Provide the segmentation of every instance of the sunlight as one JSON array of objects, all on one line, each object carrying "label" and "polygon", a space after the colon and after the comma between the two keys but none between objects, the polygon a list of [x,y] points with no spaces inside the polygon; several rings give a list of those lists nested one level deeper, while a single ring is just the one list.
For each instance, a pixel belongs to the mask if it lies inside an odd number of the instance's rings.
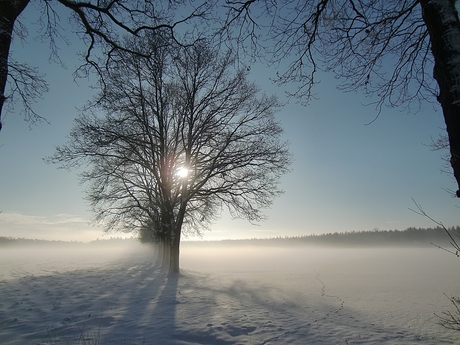
[{"label": "sunlight", "polygon": [[184,178],[188,176],[189,172],[190,171],[186,168],[180,168],[177,174],[178,174],[179,177]]}]

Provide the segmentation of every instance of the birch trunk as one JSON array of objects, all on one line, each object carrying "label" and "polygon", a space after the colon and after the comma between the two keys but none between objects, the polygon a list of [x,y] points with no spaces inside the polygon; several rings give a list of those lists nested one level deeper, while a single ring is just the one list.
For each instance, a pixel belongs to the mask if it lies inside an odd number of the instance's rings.
[{"label": "birch trunk", "polygon": [[460,198],[460,23],[454,0],[419,0],[422,7],[423,19],[428,29],[431,42],[431,47],[435,62],[433,75],[437,82],[439,87],[439,94],[437,98],[442,108],[449,140],[451,158],[450,161],[458,187],[456,194]]}]

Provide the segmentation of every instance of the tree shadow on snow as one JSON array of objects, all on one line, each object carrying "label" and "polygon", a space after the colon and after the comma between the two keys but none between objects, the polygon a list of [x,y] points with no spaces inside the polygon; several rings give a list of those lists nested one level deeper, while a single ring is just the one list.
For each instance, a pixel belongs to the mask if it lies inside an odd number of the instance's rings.
[{"label": "tree shadow on snow", "polygon": [[191,331],[186,327],[177,327],[177,307],[182,303],[178,285],[184,275],[170,275],[159,267],[152,257],[130,262],[120,261],[103,268],[94,268],[71,271],[62,273],[56,272],[41,276],[26,276],[16,279],[0,281],[0,343],[17,344],[31,343],[62,344],[191,344],[195,343],[225,345],[235,343],[222,340],[210,334],[201,334]]},{"label": "tree shadow on snow", "polygon": [[367,316],[346,308],[340,300],[320,295],[319,287],[311,285],[313,290],[308,296],[286,296],[286,291],[275,286],[255,284],[244,278],[227,275],[207,274],[200,272],[185,271],[179,275],[170,275],[160,269],[152,258],[145,258],[129,261],[121,261],[104,268],[93,268],[41,276],[26,276],[18,279],[0,282],[0,343],[18,344],[44,342],[51,344],[204,344],[220,345],[285,343],[296,344],[330,343],[339,338],[351,344],[382,343],[407,343],[427,340],[427,336],[407,331],[404,327],[387,329],[385,325],[369,322]]}]

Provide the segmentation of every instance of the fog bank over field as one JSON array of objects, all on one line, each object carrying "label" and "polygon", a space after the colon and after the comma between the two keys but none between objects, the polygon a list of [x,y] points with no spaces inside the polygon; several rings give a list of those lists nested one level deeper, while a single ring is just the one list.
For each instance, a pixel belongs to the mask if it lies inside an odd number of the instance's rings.
[{"label": "fog bank over field", "polygon": [[[410,228],[403,231],[392,230],[363,232],[335,233],[285,238],[211,241],[183,241],[181,247],[181,267],[199,270],[223,271],[254,270],[292,270],[298,266],[301,267],[309,263],[303,261],[306,254],[310,263],[318,261],[339,264],[344,256],[351,260],[358,255],[381,255],[387,259],[388,263],[396,267],[398,263],[394,260],[390,262],[393,252],[410,253],[409,258],[414,258],[414,262],[418,262],[419,253],[439,251],[440,259],[450,260],[455,256],[443,251],[439,247],[452,251],[451,239],[443,228],[418,229]],[[77,267],[104,266],[118,261],[141,256],[154,263],[156,256],[155,246],[141,244],[136,238],[127,239],[115,238],[93,241],[88,243],[23,239],[0,237],[0,261],[4,278],[11,275],[10,269],[20,264],[25,266],[38,262],[49,267],[45,272],[52,272],[51,267],[63,266],[65,270],[71,270]],[[453,239],[460,239],[460,227],[454,227],[448,230]]]},{"label": "fog bank over field", "polygon": [[155,250],[134,240],[109,240],[86,243],[47,243],[39,241],[0,247],[0,343],[15,345],[44,343],[77,345],[82,333],[88,344],[104,343],[127,344],[269,344],[366,344],[411,345],[458,344],[458,333],[440,327],[436,315],[453,308],[444,294],[460,296],[458,273],[460,259],[435,247],[351,247],[296,245],[255,245],[247,241],[197,242],[184,242],[181,248],[181,275],[169,275],[160,269],[155,260]]},{"label": "fog bank over field", "polygon": [[[404,230],[383,230],[375,229],[371,231],[333,232],[328,233],[307,235],[291,237],[282,237],[260,238],[233,240],[201,241],[185,239],[181,242],[188,243],[194,242],[199,243],[204,243],[209,242],[214,244],[235,245],[250,245],[273,246],[304,245],[347,246],[431,246],[432,244],[443,245],[449,245],[452,240],[451,238],[460,240],[460,226],[455,226],[448,228],[438,227],[432,228],[417,228],[411,227]],[[52,245],[69,246],[83,244],[82,242],[55,241],[6,237],[0,237],[0,248],[12,245]],[[116,247],[125,245],[136,242],[135,238],[128,239],[127,238],[113,238],[93,241],[84,244],[92,246],[112,246]]]},{"label": "fog bank over field", "polygon": [[119,240],[97,241],[86,243],[70,242],[50,241],[16,240],[0,246],[0,279],[7,279],[13,275],[15,270],[19,269],[27,272],[29,266],[37,265],[38,270],[34,271],[34,275],[44,275],[85,268],[90,267],[104,267],[120,260],[125,260],[135,255],[153,256],[152,248],[142,245],[136,240]]},{"label": "fog bank over field", "polygon": [[[328,265],[336,267],[359,264],[362,269],[363,261],[368,260],[375,266],[369,268],[379,272],[384,267],[384,271],[398,270],[403,256],[406,263],[410,262],[414,269],[429,275],[434,272],[428,268],[436,263],[460,262],[458,258],[425,241],[420,242],[402,241],[392,245],[386,242],[378,246],[373,242],[367,246],[359,242],[354,244],[345,240],[343,245],[333,241],[329,244],[326,240],[328,236],[316,243],[307,239],[317,240],[317,237],[291,238],[215,241],[183,241],[181,247],[181,267],[185,270],[221,272],[248,271],[301,271],[314,264]],[[157,254],[156,246],[141,243],[136,239],[113,239],[93,241],[88,243],[15,239],[2,239],[0,247],[0,278],[8,278],[12,275],[11,270],[17,269],[18,265],[25,266],[39,264],[43,269],[42,275],[87,267],[98,267],[103,268],[114,263],[138,258],[155,263]],[[443,246],[442,248],[451,249],[445,234],[441,234],[436,243]],[[434,261],[418,266],[428,254]],[[332,239],[337,237],[334,233]]]}]

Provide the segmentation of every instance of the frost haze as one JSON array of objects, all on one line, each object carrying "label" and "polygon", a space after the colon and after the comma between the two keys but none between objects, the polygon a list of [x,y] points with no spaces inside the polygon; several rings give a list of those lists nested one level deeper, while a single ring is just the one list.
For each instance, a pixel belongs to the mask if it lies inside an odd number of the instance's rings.
[{"label": "frost haze", "polygon": [[134,247],[129,250],[96,248],[96,253],[87,248],[79,253],[77,249],[64,251],[47,249],[47,254],[37,252],[33,261],[19,248],[14,258],[9,258],[10,253],[0,252],[1,267],[0,284],[0,344],[77,344],[85,339],[85,344],[105,343],[128,344],[390,344],[458,344],[458,333],[440,328],[434,314],[450,309],[449,301],[443,294],[460,295],[457,272],[459,260],[435,248],[355,249],[298,247],[290,248],[273,247],[225,246],[214,244],[186,244],[182,246],[183,272],[180,276],[167,276],[153,262],[153,253]]}]

